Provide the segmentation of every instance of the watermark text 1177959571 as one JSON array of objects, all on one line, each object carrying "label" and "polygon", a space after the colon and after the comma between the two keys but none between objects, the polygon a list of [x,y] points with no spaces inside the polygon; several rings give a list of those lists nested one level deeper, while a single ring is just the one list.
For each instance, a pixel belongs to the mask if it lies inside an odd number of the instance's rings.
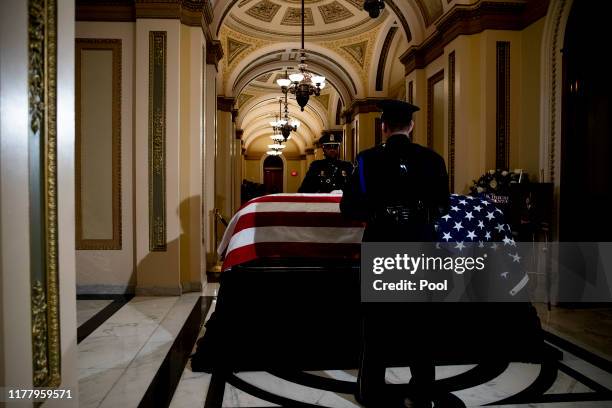
[{"label": "watermark text 1177959571", "polygon": [[19,400],[42,401],[50,399],[73,399],[72,390],[68,389],[38,388],[27,389],[11,388],[4,388],[2,393],[0,395],[0,402],[6,402]]}]

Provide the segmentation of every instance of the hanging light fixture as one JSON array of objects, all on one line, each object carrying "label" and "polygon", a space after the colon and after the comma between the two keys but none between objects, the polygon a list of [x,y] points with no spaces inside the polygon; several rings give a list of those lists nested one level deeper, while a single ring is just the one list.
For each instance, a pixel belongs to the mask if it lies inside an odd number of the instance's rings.
[{"label": "hanging light fixture", "polygon": [[281,150],[285,148],[286,146],[284,144],[276,143],[274,144],[268,145],[268,148],[274,150]]},{"label": "hanging light fixture", "polygon": [[301,0],[301,38],[300,61],[298,65],[299,72],[292,74],[285,78],[281,78],[277,80],[277,84],[281,87],[282,92],[286,95],[289,92],[295,95],[302,112],[308,102],[310,95],[320,96],[320,92],[325,86],[325,77],[321,76],[315,75],[307,71],[307,67],[305,54],[304,35],[304,0]]},{"label": "hanging light fixture", "polygon": [[275,121],[271,121],[270,124],[272,127],[273,131],[273,135],[269,137],[275,142],[273,143],[282,143],[286,140],[280,132],[279,127],[282,125],[281,120],[282,120],[281,115],[281,110],[282,98],[279,98],[279,113],[277,117],[276,115]]},{"label": "hanging light fixture", "polygon": [[[269,150],[265,153],[270,156],[279,156],[284,153],[283,152],[282,149],[275,149],[268,147],[271,150]],[[269,146],[271,146],[270,144]]]},{"label": "hanging light fixture", "polygon": [[290,135],[292,131],[296,132],[300,125],[299,121],[295,120],[290,120],[288,112],[288,106],[287,95],[285,92],[284,118],[281,112],[282,98],[279,98],[279,119],[273,122],[269,122],[273,126],[274,135],[270,137],[276,142],[285,142],[291,137]]}]

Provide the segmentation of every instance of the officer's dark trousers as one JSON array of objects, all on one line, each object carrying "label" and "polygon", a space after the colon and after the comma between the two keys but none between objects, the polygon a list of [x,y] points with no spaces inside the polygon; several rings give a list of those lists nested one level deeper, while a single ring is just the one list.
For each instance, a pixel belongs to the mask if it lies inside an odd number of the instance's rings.
[{"label": "officer's dark trousers", "polygon": [[[432,352],[429,341],[434,334],[430,303],[418,303],[362,303],[362,337],[361,360],[358,381],[358,399],[368,407],[387,407],[402,406],[403,398],[408,396],[416,407],[430,407],[429,403],[433,398],[433,386],[435,378],[435,368],[432,357]],[[435,235],[433,225],[426,223],[424,219],[417,219],[406,225],[396,225],[393,221],[374,223],[368,223],[363,237],[364,242],[433,242]],[[385,387],[385,369],[394,366],[409,366],[411,370],[410,395],[402,395],[392,391],[393,387]]]},{"label": "officer's dark trousers", "polygon": [[[401,406],[405,397],[409,397],[416,407],[427,406],[433,398],[433,385],[435,377],[435,369],[427,339],[431,336],[429,328],[431,324],[426,310],[429,305],[425,303],[371,303],[362,305],[362,346],[358,385],[358,398],[368,407],[388,407]],[[405,394],[406,387],[385,386],[385,371],[387,366],[410,366],[412,378],[408,395]],[[395,390],[401,389],[404,393]]]}]

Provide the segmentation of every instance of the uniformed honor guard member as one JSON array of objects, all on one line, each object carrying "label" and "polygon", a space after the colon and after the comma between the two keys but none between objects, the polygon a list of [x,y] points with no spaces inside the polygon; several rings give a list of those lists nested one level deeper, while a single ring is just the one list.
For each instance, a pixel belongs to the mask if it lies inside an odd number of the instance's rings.
[{"label": "uniformed honor guard member", "polygon": [[318,140],[322,146],[325,159],[313,161],[298,191],[300,193],[328,193],[337,190],[342,190],[345,186],[353,170],[353,166],[350,162],[339,160],[339,148],[342,141],[341,136],[332,134],[325,134]]},{"label": "uniformed honor guard member", "polygon": [[[341,212],[351,218],[366,221],[363,242],[426,242],[435,240],[434,225],[437,219],[447,212],[450,198],[448,176],[443,158],[434,151],[411,142],[411,132],[413,127],[412,114],[420,108],[406,102],[394,100],[384,100],[378,104],[382,110],[381,127],[384,143],[360,153],[348,184],[345,188],[340,205]],[[408,355],[412,374],[411,387],[411,406],[430,407],[433,399],[434,366],[428,350],[426,338],[431,324],[426,308],[432,304],[397,304],[369,303],[362,305],[362,324],[363,331],[361,361],[359,373],[357,398],[368,407],[394,407],[405,406],[403,397],[390,395],[385,386],[386,350],[390,349],[388,341],[396,339]],[[409,326],[409,339],[397,339],[398,335],[392,330],[399,325]]]}]

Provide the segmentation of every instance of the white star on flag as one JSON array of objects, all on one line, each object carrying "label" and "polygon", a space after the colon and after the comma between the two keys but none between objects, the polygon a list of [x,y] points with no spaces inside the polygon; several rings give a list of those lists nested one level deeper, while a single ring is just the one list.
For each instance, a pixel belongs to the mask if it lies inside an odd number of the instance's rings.
[{"label": "white star on flag", "polygon": [[465,218],[469,219],[471,221],[474,216],[473,217],[472,212],[466,212],[466,214]]},{"label": "white star on flag", "polygon": [[505,236],[503,240],[504,244],[505,245],[510,245],[511,241],[512,242],[510,238],[506,236],[506,238]]},{"label": "white star on flag", "polygon": [[467,204],[467,201],[465,200],[460,200],[459,203],[465,205]]},{"label": "white star on flag", "polygon": [[451,238],[452,240],[452,237],[450,233],[444,233],[442,239],[446,240],[447,243]]},{"label": "white star on flag", "polygon": [[475,237],[476,239],[476,233],[475,235],[474,231],[469,231],[468,235],[466,236],[469,238],[473,240]]},{"label": "white star on flag", "polygon": [[489,221],[493,219],[494,218],[495,218],[493,214],[495,213],[492,212],[488,212],[486,217]]},{"label": "white star on flag", "polygon": [[446,220],[447,221],[449,221],[447,220],[451,218],[452,217],[448,214],[444,215],[446,216],[440,217]]},{"label": "white star on flag", "polygon": [[460,210],[459,207],[455,206],[451,206],[451,210],[454,211],[458,211]]},{"label": "white star on flag", "polygon": [[497,232],[502,232],[504,230],[504,226],[502,224],[498,224],[495,228],[499,231]]},{"label": "white star on flag", "polygon": [[462,242],[457,242],[455,248],[460,250],[461,252],[465,247],[465,246],[463,242],[461,241]]},{"label": "white star on flag", "polygon": [[453,228],[457,229],[457,231],[461,230],[463,227],[461,222],[455,222],[455,226]]},{"label": "white star on flag", "polygon": [[482,229],[485,227],[483,222],[484,221],[480,220],[479,221],[478,227]]},{"label": "white star on flag", "polygon": [[489,231],[487,231],[485,235],[486,240],[487,239],[491,239],[491,235]]},{"label": "white star on flag", "polygon": [[479,212],[481,212],[479,211],[483,208],[481,206],[477,205],[478,206],[474,206],[473,209]]},{"label": "white star on flag", "polygon": [[517,252],[516,254],[512,255],[513,254],[507,254],[513,258],[513,262],[520,262],[521,257],[520,257]]}]

